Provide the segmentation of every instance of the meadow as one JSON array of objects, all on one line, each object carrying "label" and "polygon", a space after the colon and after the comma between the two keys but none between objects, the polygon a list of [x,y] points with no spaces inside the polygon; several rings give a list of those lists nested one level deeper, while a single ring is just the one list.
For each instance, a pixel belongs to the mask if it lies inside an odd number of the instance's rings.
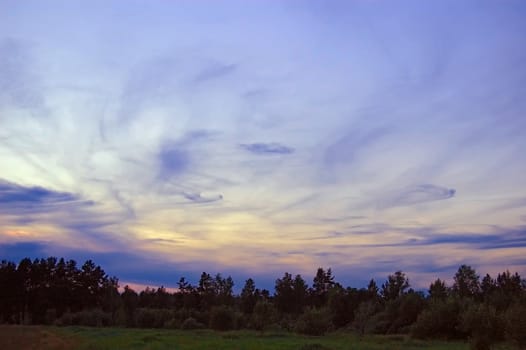
[{"label": "meadow", "polygon": [[[304,336],[283,332],[268,332],[264,333],[245,331],[219,332],[208,330],[196,330],[190,331],[112,328],[68,327],[33,326],[0,326],[0,349],[7,350],[23,350],[28,349],[51,350],[67,350],[71,349],[88,350],[121,349],[136,349],[161,350],[166,349],[189,350],[205,349],[225,350],[348,350],[418,349],[441,350],[464,350],[469,348],[468,343],[458,342],[448,342],[415,340],[405,336],[366,336],[361,338],[351,333],[339,332],[320,337]],[[494,348],[502,350],[509,349],[504,343]]]}]

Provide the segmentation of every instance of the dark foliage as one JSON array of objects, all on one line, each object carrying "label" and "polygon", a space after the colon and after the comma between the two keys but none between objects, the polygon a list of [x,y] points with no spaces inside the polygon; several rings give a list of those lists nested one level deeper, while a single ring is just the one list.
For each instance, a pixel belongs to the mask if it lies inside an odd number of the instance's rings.
[{"label": "dark foliage", "polygon": [[427,308],[421,312],[416,321],[412,326],[412,335],[418,338],[427,339],[436,338],[449,340],[454,339],[458,339],[464,337],[465,333],[460,330],[460,319],[462,308],[462,306],[459,299],[453,298],[448,299],[431,300]]},{"label": "dark foliage", "polygon": [[517,300],[514,304],[513,303],[504,315],[505,329],[505,335],[507,339],[511,342],[519,349],[526,349],[526,301],[523,297],[522,301]]},{"label": "dark foliage", "polygon": [[213,307],[210,313],[210,328],[214,330],[221,331],[226,331],[231,330],[236,328],[236,323],[237,316],[234,310],[224,305]]},{"label": "dark foliage", "polygon": [[469,336],[470,348],[474,350],[487,350],[491,349],[492,345],[503,338],[504,332],[504,326],[502,320],[497,313],[495,308],[486,304],[474,303],[467,308],[463,313],[461,317],[461,328],[467,332]]},{"label": "dark foliage", "polygon": [[220,274],[213,275],[203,272],[197,284],[193,285],[184,278],[179,279],[177,291],[171,292],[163,287],[146,289],[138,293],[126,285],[120,292],[117,278],[108,276],[102,268],[89,259],[79,267],[75,261],[50,257],[45,259],[23,259],[17,264],[7,261],[0,262],[0,323],[21,324],[52,324],[60,326],[79,325],[98,327],[113,326],[180,329],[199,329],[207,327],[220,331],[243,328],[249,328],[264,331],[270,329],[286,330],[311,335],[321,335],[335,329],[352,329],[361,335],[368,333],[389,334],[409,333],[415,338],[460,339],[468,340],[472,349],[490,349],[496,342],[506,339],[519,348],[526,348],[526,284],[517,273],[502,272],[494,278],[487,273],[481,280],[475,269],[467,265],[460,266],[454,277],[451,289],[439,278],[430,285],[427,295],[413,290],[405,273],[398,271],[388,277],[380,289],[372,278],[367,287],[359,289],[343,286],[336,281],[331,269],[318,268],[310,288],[302,276],[286,273],[276,281],[274,293],[258,289],[253,279],[247,279],[239,295],[233,294],[234,282],[230,276],[225,278]]},{"label": "dark foliage", "polygon": [[198,321],[194,318],[190,317],[191,318],[187,318],[183,323],[182,322],[181,329],[186,330],[201,329],[206,328],[204,324]]},{"label": "dark foliage", "polygon": [[297,333],[308,335],[317,336],[323,335],[332,328],[332,324],[330,320],[330,315],[327,309],[313,308],[309,308],[300,316],[296,322],[294,329]]}]

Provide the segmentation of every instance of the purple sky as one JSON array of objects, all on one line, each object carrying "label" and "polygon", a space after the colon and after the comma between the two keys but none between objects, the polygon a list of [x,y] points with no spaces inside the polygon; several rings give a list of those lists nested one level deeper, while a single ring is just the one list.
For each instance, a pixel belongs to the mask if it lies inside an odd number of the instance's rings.
[{"label": "purple sky", "polygon": [[311,280],[318,266],[332,267],[338,282],[360,287],[372,276],[380,281],[399,268],[406,272],[415,287],[426,287],[436,276],[449,281],[460,264],[469,263],[481,274],[511,270],[526,276],[526,3],[522,1],[145,1],[25,1],[5,0],[0,3],[0,258],[15,260],[55,255],[80,260],[90,258],[124,283],[173,287],[181,275],[195,282],[201,272],[231,274],[239,287],[247,277],[254,277],[258,286],[273,289],[273,281],[287,271]]}]

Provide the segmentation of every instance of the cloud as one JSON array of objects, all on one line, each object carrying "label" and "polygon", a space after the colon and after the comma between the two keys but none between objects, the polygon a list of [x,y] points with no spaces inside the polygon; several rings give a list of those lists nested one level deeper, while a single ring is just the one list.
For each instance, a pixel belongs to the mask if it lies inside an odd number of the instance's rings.
[{"label": "cloud", "polygon": [[47,227],[53,227],[52,231],[66,233],[69,244],[76,246],[88,245],[94,247],[113,247],[121,245],[110,228],[128,218],[128,214],[123,217],[122,213],[111,211],[106,208],[102,212],[102,205],[90,200],[83,199],[80,195],[57,191],[37,186],[24,186],[1,180],[0,185],[0,222],[4,223],[8,229],[10,225],[20,225],[32,235],[51,238],[43,232],[39,232],[43,223]]},{"label": "cloud", "polygon": [[443,187],[431,184],[424,184],[412,187],[408,187],[381,200],[378,204],[378,208],[387,208],[403,206],[409,206],[417,204],[448,199],[455,196],[456,190]]},{"label": "cloud", "polygon": [[476,249],[485,250],[511,248],[526,248],[526,227],[511,230],[503,230],[499,232],[491,234],[436,234],[431,237],[415,241],[411,244],[424,245],[449,244],[464,244]]},{"label": "cloud", "polygon": [[120,108],[118,112],[118,122],[131,120],[137,117],[140,113],[153,105],[165,105],[170,99],[177,92],[179,87],[178,83],[181,78],[180,73],[177,69],[179,63],[171,54],[158,57],[152,57],[132,67],[122,89],[120,100]]},{"label": "cloud", "polygon": [[279,143],[252,143],[248,144],[240,144],[239,146],[244,149],[252,153],[264,155],[265,154],[290,154],[294,152],[293,148],[283,145]]},{"label": "cloud", "polygon": [[506,203],[493,208],[487,210],[503,210],[516,209],[526,207],[526,198],[514,198],[516,199],[512,199],[506,200]]},{"label": "cloud", "polygon": [[327,165],[333,165],[339,163],[349,163],[354,161],[360,154],[368,149],[372,145],[390,132],[389,128],[383,127],[375,127],[371,128],[366,125],[360,125],[360,128],[353,128],[348,133],[331,144],[326,149],[324,155],[324,163]]},{"label": "cloud", "polygon": [[6,244],[0,244],[0,254],[2,257],[4,259],[18,263],[22,259],[27,257],[31,259],[43,257],[47,257],[46,246],[48,245],[44,242],[16,242],[18,243]]},{"label": "cloud", "polygon": [[198,193],[182,193],[183,197],[195,203],[209,203],[219,201],[223,199],[223,197],[221,194],[210,196],[203,196],[202,194]]},{"label": "cloud", "polygon": [[186,132],[176,141],[165,141],[161,146],[157,156],[159,164],[159,177],[163,180],[167,180],[175,176],[179,176],[188,171],[193,164],[192,159],[192,152],[199,148],[203,144],[212,139],[218,134],[217,132],[201,129],[197,130],[190,130]]},{"label": "cloud", "polygon": [[91,201],[82,200],[79,196],[66,192],[60,192],[36,186],[32,187],[21,186],[4,180],[0,180],[0,212],[9,212],[18,214],[37,213],[42,212],[63,210],[65,206],[91,206],[95,203]]},{"label": "cloud", "polygon": [[23,43],[12,38],[8,38],[0,41],[0,107],[5,104],[20,108],[37,108],[43,105],[43,97],[39,90],[37,76],[30,70],[33,64],[29,48]]},{"label": "cloud", "polygon": [[237,64],[226,64],[216,63],[201,71],[195,78],[195,82],[205,82],[211,80],[220,78],[231,74],[237,70],[238,66]]},{"label": "cloud", "polygon": [[160,166],[159,173],[160,177],[165,180],[183,173],[189,168],[190,164],[190,156],[188,152],[181,145],[175,144],[166,144],[162,146],[158,156]]},{"label": "cloud", "polygon": [[[507,228],[490,226],[490,233],[481,233],[474,229],[467,233],[447,232],[442,232],[438,229],[434,227],[421,227],[423,226],[412,227],[394,226],[382,224],[376,224],[372,225],[357,225],[347,232],[330,232],[325,236],[313,237],[312,240],[317,240],[344,237],[351,237],[354,235],[366,235],[372,237],[369,243],[352,244],[346,243],[338,244],[334,244],[333,247],[339,250],[351,248],[414,247],[418,246],[427,247],[431,247],[437,245],[444,245],[467,246],[471,249],[480,250],[486,250],[510,248],[521,248],[526,247],[526,227]],[[382,238],[387,232],[394,233],[408,238],[400,238],[391,242],[385,242]],[[369,228],[364,230],[360,227]],[[355,230],[356,227],[361,230]]]}]

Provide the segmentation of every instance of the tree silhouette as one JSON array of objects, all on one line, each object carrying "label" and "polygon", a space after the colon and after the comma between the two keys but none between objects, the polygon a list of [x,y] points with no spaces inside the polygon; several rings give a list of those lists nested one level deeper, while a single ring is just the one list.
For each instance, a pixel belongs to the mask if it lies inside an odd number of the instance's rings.
[{"label": "tree silhouette", "polygon": [[102,326],[155,327],[194,329],[208,326],[220,330],[248,327],[263,330],[270,325],[278,323],[283,328],[311,334],[321,334],[331,327],[345,329],[351,326],[361,334],[370,332],[384,334],[412,331],[413,336],[429,338],[437,337],[470,339],[475,343],[491,344],[495,338],[502,339],[504,335],[517,344],[524,344],[523,331],[526,327],[523,316],[526,305],[526,284],[518,273],[502,272],[494,279],[487,273],[480,283],[476,271],[468,265],[461,265],[454,276],[454,284],[450,290],[440,278],[429,285],[428,296],[409,288],[409,280],[401,270],[389,276],[379,289],[373,278],[365,288],[345,287],[336,281],[330,269],[318,268],[310,289],[301,275],[286,274],[276,280],[274,294],[265,289],[257,289],[252,278],[247,279],[239,295],[234,295],[234,280],[229,276],[224,279],[219,272],[213,277],[204,271],[195,287],[183,277],[177,283],[178,289],[172,293],[164,287],[148,288],[138,293],[126,285],[120,293],[118,279],[107,275],[103,269],[90,260],[78,267],[75,261],[50,257],[35,259],[24,258],[17,264],[3,260],[0,264],[0,323],[11,323]]},{"label": "tree silhouette", "polygon": [[303,278],[299,274],[293,279],[291,274],[285,273],[282,279],[276,279],[275,288],[275,294],[274,298],[276,307],[279,312],[285,314],[300,313],[305,303],[307,295],[308,288]]},{"label": "tree silhouette", "polygon": [[250,278],[245,281],[245,284],[241,292],[240,297],[240,303],[241,311],[246,314],[252,314],[256,303],[257,302],[257,298],[255,284],[253,279]]},{"label": "tree silhouette", "polygon": [[448,295],[447,288],[444,281],[443,281],[439,278],[433,282],[430,286],[428,292],[431,299],[436,300],[444,300],[446,299]]},{"label": "tree silhouette", "polygon": [[382,285],[382,289],[381,293],[384,300],[394,300],[403,295],[410,285],[408,280],[405,274],[401,271],[396,271],[393,275],[389,275],[387,281]]},{"label": "tree silhouette", "polygon": [[310,292],[313,301],[312,304],[316,307],[320,307],[326,305],[329,291],[335,284],[334,277],[330,268],[326,271],[320,267],[317,272],[313,280],[313,284],[312,288]]},{"label": "tree silhouette", "polygon": [[453,293],[458,296],[462,298],[474,298],[479,294],[480,290],[479,277],[476,272],[471,266],[465,265],[461,265],[457,271],[454,277],[454,283],[452,289]]}]

